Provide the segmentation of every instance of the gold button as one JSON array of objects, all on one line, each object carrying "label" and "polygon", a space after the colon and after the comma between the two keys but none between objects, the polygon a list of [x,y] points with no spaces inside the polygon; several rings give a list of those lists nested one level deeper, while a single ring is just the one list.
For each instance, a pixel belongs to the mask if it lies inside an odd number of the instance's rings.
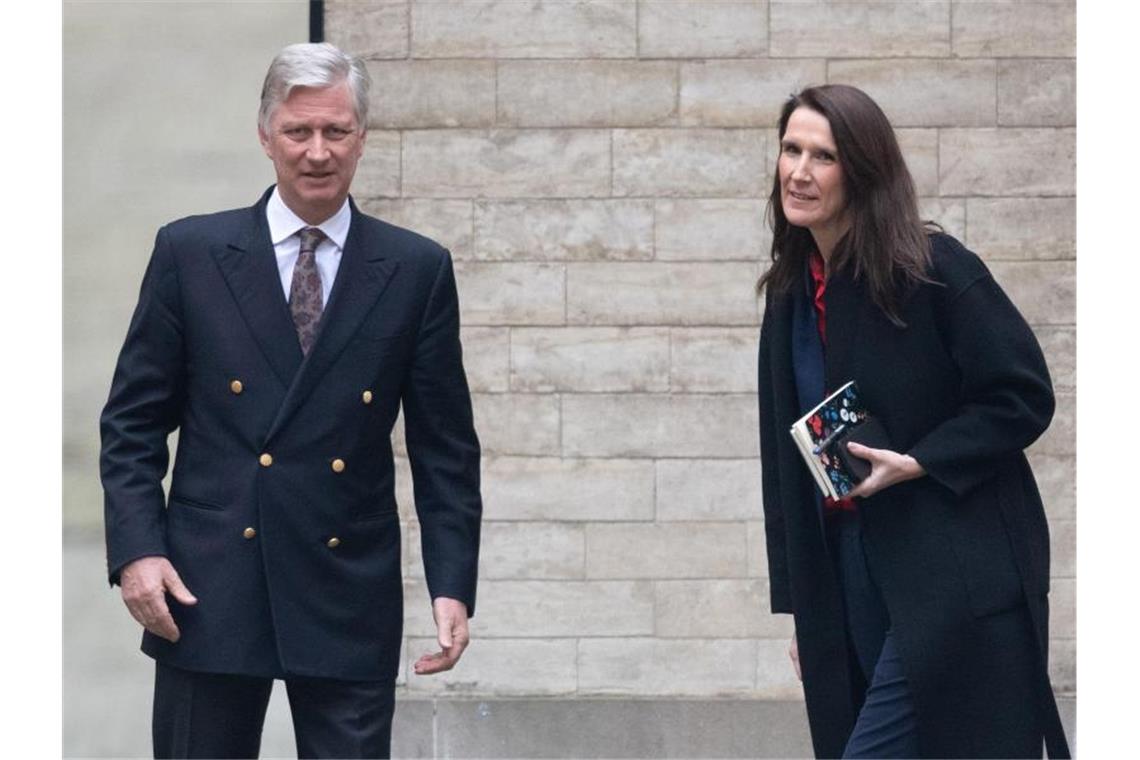
[{"label": "gold button", "polygon": [[331,537],[327,542],[327,546],[331,549],[338,547],[340,544],[340,539],[336,537]]},{"label": "gold button", "polygon": [[273,457],[268,453],[264,453],[260,455],[259,460],[260,464],[264,467],[268,467],[272,465],[273,461]]},{"label": "gold button", "polygon": [[332,461],[331,466],[332,470],[337,473],[343,472],[345,468],[345,462],[341,459],[337,458]]},{"label": "gold button", "polygon": [[234,394],[238,394],[242,393],[243,389],[243,385],[241,381],[236,379],[230,382],[230,389]]},{"label": "gold button", "polygon": [[252,527],[246,527],[243,532],[243,537],[246,539],[253,539],[256,535],[256,530]]},{"label": "gold button", "polygon": [[373,393],[369,390],[365,390],[362,394],[362,400],[364,404],[370,404],[373,399]]}]

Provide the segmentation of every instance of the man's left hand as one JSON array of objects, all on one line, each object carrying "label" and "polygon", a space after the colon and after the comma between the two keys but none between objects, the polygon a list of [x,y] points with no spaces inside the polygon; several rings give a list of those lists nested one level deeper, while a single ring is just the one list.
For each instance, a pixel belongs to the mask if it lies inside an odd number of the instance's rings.
[{"label": "man's left hand", "polygon": [[848,450],[854,455],[871,463],[872,471],[857,487],[846,495],[851,498],[860,497],[868,497],[888,487],[904,481],[919,478],[927,473],[920,463],[912,457],[886,449],[876,449],[852,442],[848,444]]},{"label": "man's left hand", "polygon": [[438,629],[438,640],[441,650],[435,653],[425,654],[416,661],[414,668],[416,674],[427,675],[450,670],[459,660],[469,641],[467,608],[463,602],[445,597],[438,597],[433,602],[433,615]]}]

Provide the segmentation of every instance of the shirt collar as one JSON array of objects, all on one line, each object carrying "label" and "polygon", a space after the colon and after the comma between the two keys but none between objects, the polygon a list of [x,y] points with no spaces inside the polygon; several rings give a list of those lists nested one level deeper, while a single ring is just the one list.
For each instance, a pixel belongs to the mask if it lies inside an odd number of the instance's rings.
[{"label": "shirt collar", "polygon": [[338,211],[329,218],[317,225],[310,225],[294,213],[281,199],[278,188],[275,186],[266,206],[266,214],[272,244],[276,246],[305,227],[316,226],[343,252],[351,220],[351,210],[347,197]]}]

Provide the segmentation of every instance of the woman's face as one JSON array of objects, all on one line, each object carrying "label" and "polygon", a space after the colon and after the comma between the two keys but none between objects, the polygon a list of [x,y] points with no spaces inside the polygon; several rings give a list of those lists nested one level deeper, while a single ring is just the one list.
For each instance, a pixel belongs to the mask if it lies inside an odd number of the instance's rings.
[{"label": "woman's face", "polygon": [[783,212],[789,223],[810,229],[818,243],[823,239],[833,245],[844,229],[846,202],[843,173],[828,120],[822,114],[805,107],[799,107],[790,116],[782,140],[778,163],[778,170]]}]

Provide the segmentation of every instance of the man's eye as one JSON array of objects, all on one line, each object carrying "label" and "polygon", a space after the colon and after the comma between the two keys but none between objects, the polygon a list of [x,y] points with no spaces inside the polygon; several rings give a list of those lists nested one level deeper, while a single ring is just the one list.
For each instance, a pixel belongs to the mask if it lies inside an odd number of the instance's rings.
[{"label": "man's eye", "polygon": [[326,134],[331,139],[342,139],[350,134],[348,130],[337,128],[330,128]]},{"label": "man's eye", "polygon": [[289,137],[294,138],[299,138],[303,137],[307,135],[307,130],[303,128],[296,127],[294,128],[289,128],[284,130],[284,134]]}]

